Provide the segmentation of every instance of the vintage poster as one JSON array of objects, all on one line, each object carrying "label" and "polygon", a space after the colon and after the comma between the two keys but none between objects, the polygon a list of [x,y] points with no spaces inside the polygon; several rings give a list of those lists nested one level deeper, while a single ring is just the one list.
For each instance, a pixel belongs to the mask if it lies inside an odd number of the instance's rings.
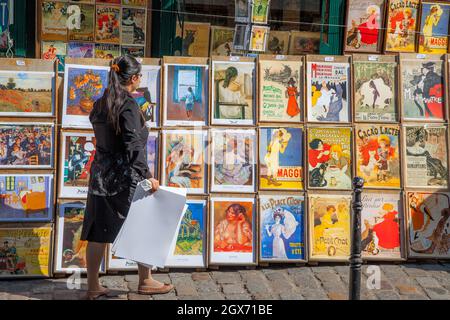
[{"label": "vintage poster", "polygon": [[236,24],[235,29],[233,43],[233,50],[247,50],[249,45],[250,37],[251,28],[247,25],[240,24]]},{"label": "vintage poster", "polygon": [[141,46],[121,46],[121,55],[130,55],[136,58],[144,58],[145,56],[145,47]]},{"label": "vintage poster", "polygon": [[54,61],[54,60],[58,59],[58,72],[64,72],[65,58],[67,54],[67,46],[65,42],[55,41],[43,41],[41,44],[41,58],[45,60],[50,60]]},{"label": "vintage poster", "polygon": [[382,37],[382,33],[379,29],[383,26],[385,7],[385,0],[349,0],[347,6],[347,18],[345,34],[344,51],[363,52],[369,52],[373,53],[381,51]]},{"label": "vintage poster", "polygon": [[290,33],[289,54],[291,55],[314,54],[318,54],[320,50],[320,32],[308,32],[292,30]]},{"label": "vintage poster", "polygon": [[53,91],[54,87],[55,76],[54,72],[20,71],[14,71],[0,70],[0,116],[14,116],[25,117],[32,116],[51,117],[54,112],[54,102],[53,104],[54,95]]},{"label": "vintage poster", "polygon": [[210,227],[209,231],[210,241],[210,255],[209,260],[210,264],[249,265],[254,264],[256,259],[255,240],[256,235],[255,214],[254,210],[255,198],[225,198],[213,197],[211,200]]},{"label": "vintage poster", "polygon": [[400,162],[399,139],[400,129],[398,125],[376,125],[368,124],[366,125],[356,125],[355,129],[356,153],[356,175],[363,178],[365,182],[364,187],[385,188],[400,188],[401,184],[400,173]]},{"label": "vintage poster", "polygon": [[362,195],[361,230],[362,252],[363,259],[378,260],[398,260],[402,258],[401,251],[402,245],[403,211],[400,193],[372,192],[365,192]]},{"label": "vintage poster", "polygon": [[95,101],[101,97],[108,83],[109,67],[66,64],[64,83],[64,90],[62,122],[64,127],[87,128],[91,128],[91,124],[88,117],[93,107]]},{"label": "vintage poster", "polygon": [[108,44],[101,44],[97,43],[96,45],[95,43],[95,53],[94,57],[100,59],[106,59],[111,60],[121,55],[120,45]]},{"label": "vintage poster", "polygon": [[302,190],[304,186],[303,153],[303,132],[302,128],[287,127],[275,128],[267,128],[261,127],[259,133],[259,190]]},{"label": "vintage poster", "polygon": [[161,67],[156,65],[147,65],[143,64],[141,72],[142,75],[141,80],[141,87],[136,90],[132,95],[140,107],[143,114],[146,122],[146,126],[150,128],[156,127],[159,123],[160,105],[160,81]]},{"label": "vintage poster", "polygon": [[164,130],[162,134],[163,136],[163,157],[162,161],[164,169],[162,172],[162,185],[179,188],[186,188],[188,193],[197,194],[201,194],[205,193],[206,180],[207,176],[205,172],[205,166],[206,162],[205,157],[205,146],[207,135],[207,131],[195,130]]},{"label": "vintage poster", "polygon": [[401,59],[400,61],[401,71],[400,69],[402,88],[401,86],[402,98],[403,116],[404,120],[418,121],[425,120],[431,121],[435,120],[440,121],[444,120],[444,72],[444,63],[438,56],[429,56],[424,59]]},{"label": "vintage poster", "polygon": [[164,103],[163,124],[169,126],[181,125],[196,126],[200,126],[205,125],[208,117],[207,113],[209,100],[209,69],[208,65],[180,64],[174,64],[164,63]]},{"label": "vintage poster", "polygon": [[230,56],[233,50],[233,42],[235,31],[233,28],[222,27],[216,26],[212,26],[211,29],[210,53],[210,56],[216,55],[219,56]]},{"label": "vintage poster", "polygon": [[251,23],[256,24],[266,24],[268,23],[268,19],[270,8],[270,0],[254,0],[252,1],[251,14]]},{"label": "vintage poster", "polygon": [[149,136],[147,142],[147,163],[151,174],[155,179],[158,178],[159,174],[159,169],[158,171],[159,165],[159,132],[155,131],[151,131],[150,133],[149,131]]},{"label": "vintage poster", "polygon": [[303,196],[294,196],[287,195],[283,196],[273,195],[260,195],[259,200],[259,222],[260,226],[259,230],[260,234],[260,261],[295,262],[307,260],[306,252],[305,229],[305,204]]},{"label": "vintage poster", "polygon": [[122,0],[122,5],[129,6],[146,7],[147,5],[147,0]]},{"label": "vintage poster", "polygon": [[404,138],[406,142],[405,158],[406,166],[406,187],[448,188],[448,177],[449,173],[448,166],[448,150],[447,129],[443,126],[406,126],[404,129]]},{"label": "vintage poster", "polygon": [[396,105],[396,82],[397,64],[394,62],[385,62],[353,61],[353,78],[355,97],[355,121],[386,122],[394,122],[398,120],[398,115]]},{"label": "vintage poster", "polygon": [[67,56],[71,58],[94,58],[94,48],[96,46],[92,43],[73,42],[69,42],[68,45],[68,54]]},{"label": "vintage poster", "polygon": [[146,19],[147,17],[145,9],[133,8],[127,8],[123,7],[122,12],[121,43],[127,45],[145,45],[146,35]]},{"label": "vintage poster", "polygon": [[[85,202],[71,202],[59,204],[59,212],[57,222],[57,243],[55,255],[55,272],[60,273],[72,273],[76,271],[86,272],[86,253],[88,241],[80,240],[81,236],[85,212]],[[105,261],[103,260],[100,269],[101,272],[105,272]]]},{"label": "vintage poster", "polygon": [[450,258],[449,234],[450,212],[450,197],[449,193],[407,192],[408,208],[407,207],[408,228],[408,256],[416,258],[441,258],[446,259]]},{"label": "vintage poster", "polygon": [[250,22],[251,8],[251,0],[235,0],[235,21],[238,22],[242,23],[246,23]]},{"label": "vintage poster", "polygon": [[251,34],[252,34],[250,42],[250,51],[263,52],[267,51],[266,50],[266,45],[270,29],[269,27],[254,25],[252,28]]},{"label": "vintage poster", "polygon": [[349,63],[319,62],[307,62],[307,117],[309,122],[350,122],[349,67]]},{"label": "vintage poster", "polygon": [[255,76],[255,63],[240,61],[235,62],[219,61],[212,61],[212,72],[213,78],[211,91],[212,99],[212,125],[220,124],[229,125],[252,125],[254,122],[254,98]]},{"label": "vintage poster", "polygon": [[52,227],[41,227],[39,228],[0,228],[0,278],[45,277],[50,277],[52,234]]},{"label": "vintage poster", "polygon": [[385,51],[400,52],[415,52],[416,28],[418,24],[418,16],[420,0],[411,0],[407,1],[403,0],[389,0],[388,4],[387,19],[387,26],[385,46]]},{"label": "vintage poster", "polygon": [[18,123],[14,124],[8,123],[0,123],[0,168],[5,169],[10,169],[25,168],[30,169],[47,168],[49,169],[53,167],[54,143],[54,123]]},{"label": "vintage poster", "polygon": [[335,127],[323,128],[308,128],[308,173],[309,177],[308,182],[310,188],[337,189],[352,190],[352,157],[351,142],[352,128],[339,128]]},{"label": "vintage poster", "polygon": [[80,11],[80,25],[74,25],[69,27],[69,41],[90,41],[90,42],[94,41],[95,19],[95,6],[87,4],[78,4]]},{"label": "vintage poster", "polygon": [[60,175],[59,188],[59,196],[62,198],[87,198],[88,185],[90,174],[90,169],[95,156],[95,150],[96,140],[93,133],[71,132],[62,132],[62,137],[61,160],[60,164],[62,171]]},{"label": "vintage poster", "polygon": [[287,55],[288,53],[289,44],[290,36],[290,32],[288,31],[276,31],[272,30],[269,32],[268,45],[267,43],[266,53],[270,54],[279,55]]},{"label": "vintage poster", "polygon": [[121,0],[95,0],[97,4],[98,3],[103,3],[108,4],[119,5],[121,4]]},{"label": "vintage poster", "polygon": [[212,146],[211,173],[211,192],[255,192],[255,162],[256,134],[255,130],[229,130],[215,129],[211,131]]},{"label": "vintage poster", "polygon": [[51,221],[53,213],[53,175],[49,174],[0,174],[0,222],[36,222]]},{"label": "vintage poster", "polygon": [[419,53],[439,54],[443,54],[447,53],[448,45],[449,24],[450,10],[450,4],[443,2],[429,2],[423,1],[421,5],[421,10],[419,40]]},{"label": "vintage poster", "polygon": [[303,64],[301,60],[294,61],[282,60],[263,60],[260,56],[259,65],[259,121],[270,122],[292,122],[299,123],[303,118],[303,111],[304,107],[302,98],[303,94]]},{"label": "vintage poster", "polygon": [[96,30],[95,30],[97,42],[105,43],[120,44],[120,33],[121,19],[120,7],[109,6],[105,6],[97,5],[96,8]]},{"label": "vintage poster", "polygon": [[67,41],[67,8],[68,4],[63,2],[55,1],[42,1],[41,32],[41,40],[62,41]]},{"label": "vintage poster", "polygon": [[350,254],[351,237],[350,224],[350,206],[352,197],[349,195],[310,194],[308,197],[309,209],[308,216],[309,214],[310,238],[309,251],[310,261],[347,261]]},{"label": "vintage poster", "polygon": [[208,57],[209,55],[210,23],[201,23],[191,22],[185,21],[183,25],[183,29],[181,29],[179,24],[177,24],[176,33],[177,38],[181,39],[182,43],[182,49],[181,54],[182,56],[197,57]]},{"label": "vintage poster", "polygon": [[206,240],[206,200],[201,200],[187,199],[186,204],[188,207],[183,218],[182,218],[178,234],[171,247],[169,255],[166,262],[166,267],[194,267],[201,268],[205,267]]}]

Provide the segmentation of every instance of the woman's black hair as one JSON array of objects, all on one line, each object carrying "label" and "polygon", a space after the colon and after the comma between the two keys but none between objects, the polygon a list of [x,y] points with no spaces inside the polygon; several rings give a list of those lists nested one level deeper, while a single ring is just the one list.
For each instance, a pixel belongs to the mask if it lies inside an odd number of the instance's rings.
[{"label": "woman's black hair", "polygon": [[323,141],[319,139],[313,139],[309,144],[310,147],[315,150],[317,149],[320,143],[323,143]]},{"label": "woman's black hair", "polygon": [[238,70],[234,67],[229,67],[226,69],[224,83],[223,82],[223,87],[226,88],[228,87],[230,83],[232,78],[236,77],[238,74]]},{"label": "woman's black hair", "polygon": [[103,99],[105,99],[108,113],[108,119],[113,125],[113,126],[118,134],[120,131],[119,118],[124,101],[130,94],[125,88],[130,82],[133,76],[138,75],[141,71],[141,65],[132,55],[125,55],[114,59],[111,63],[111,69],[109,75],[109,79],[108,86],[103,95]]}]

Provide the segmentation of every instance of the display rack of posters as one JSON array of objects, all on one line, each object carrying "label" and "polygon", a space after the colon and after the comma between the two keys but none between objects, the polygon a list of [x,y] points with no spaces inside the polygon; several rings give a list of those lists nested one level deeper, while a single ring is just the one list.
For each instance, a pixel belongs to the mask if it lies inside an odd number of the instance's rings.
[{"label": "display rack of posters", "polygon": [[443,54],[447,53],[448,47],[448,42],[450,10],[450,4],[443,1],[442,2],[434,1],[436,2],[421,1],[420,23],[420,27],[418,35],[418,49],[419,53],[432,54]]},{"label": "display rack of posters", "polygon": [[204,23],[184,21],[183,24],[183,29],[177,22],[176,32],[176,36],[182,40],[182,46],[181,55],[187,57],[208,57],[209,53],[210,23]]},{"label": "display rack of posters", "polygon": [[233,51],[233,42],[235,30],[232,28],[217,26],[211,26],[210,54],[210,56],[230,56]]},{"label": "display rack of posters", "polygon": [[271,30],[269,33],[269,37],[267,46],[266,51],[267,54],[280,55],[287,55],[288,53],[290,37],[290,32],[288,31],[279,31]]}]

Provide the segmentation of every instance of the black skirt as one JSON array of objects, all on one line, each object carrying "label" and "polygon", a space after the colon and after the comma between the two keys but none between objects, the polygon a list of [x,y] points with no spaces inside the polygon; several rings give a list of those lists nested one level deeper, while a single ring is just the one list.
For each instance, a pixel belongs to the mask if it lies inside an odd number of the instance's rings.
[{"label": "black skirt", "polygon": [[135,184],[133,186],[113,196],[99,196],[89,193],[87,200],[83,225],[81,240],[86,240],[90,242],[105,243],[113,243],[119,232],[128,214],[135,190]]}]

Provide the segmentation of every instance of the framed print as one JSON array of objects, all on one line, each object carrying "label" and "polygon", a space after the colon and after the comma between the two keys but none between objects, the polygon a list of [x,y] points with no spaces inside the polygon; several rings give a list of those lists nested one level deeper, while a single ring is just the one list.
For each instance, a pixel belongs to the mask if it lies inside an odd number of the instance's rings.
[{"label": "framed print", "polygon": [[160,111],[161,69],[160,65],[150,65],[142,64],[141,75],[142,73],[141,82],[141,87],[131,94],[140,107],[145,119],[147,127],[152,128],[157,127],[159,124]]},{"label": "framed print", "polygon": [[195,130],[163,130],[162,135],[163,154],[162,162],[164,169],[161,173],[162,175],[162,184],[169,187],[186,188],[188,193],[197,194],[205,194],[207,177],[205,170],[206,164],[206,158],[205,148],[207,135],[207,131]]},{"label": "framed print", "polygon": [[416,58],[420,55],[412,54],[400,54],[400,83],[402,84],[401,91],[401,100],[403,121],[444,121],[445,117],[444,107],[445,103],[444,92],[444,63],[440,56],[422,56],[420,59]]},{"label": "framed print", "polygon": [[150,130],[149,135],[147,142],[147,162],[151,175],[155,178],[159,177],[159,138],[159,132],[157,131],[151,131]]},{"label": "framed print", "polygon": [[54,123],[27,123],[26,122],[13,124],[9,123],[0,123],[0,168],[5,169],[16,169],[20,168],[33,169],[45,168],[48,169],[53,168],[54,146]]},{"label": "framed print", "polygon": [[188,207],[181,221],[180,227],[177,234],[171,246],[169,255],[166,261],[166,268],[179,267],[202,268],[206,267],[206,255],[207,239],[206,235],[207,221],[207,201],[198,199],[187,199],[186,204]]},{"label": "framed print", "polygon": [[86,41],[93,42],[95,38],[94,39],[95,34],[94,29],[95,31],[95,6],[87,4],[77,4],[80,10],[80,26],[76,25],[69,27],[69,41]]},{"label": "framed print", "polygon": [[182,50],[181,55],[187,57],[208,57],[209,55],[210,23],[202,23],[185,21],[183,24],[183,30],[178,23],[177,25],[176,32],[176,36],[182,40]]},{"label": "framed print", "polygon": [[48,41],[67,41],[67,11],[68,3],[57,1],[41,1],[41,39]]},{"label": "framed print", "polygon": [[90,168],[95,156],[96,139],[93,133],[70,131],[64,131],[61,135],[61,154],[60,167],[61,169],[59,185],[59,197],[64,198],[87,198],[88,185],[90,174]]},{"label": "framed print", "polygon": [[443,2],[434,2],[422,1],[421,5],[420,28],[418,44],[418,49],[419,53],[438,54],[443,54],[447,53],[448,47],[449,22],[450,12],[450,4]]},{"label": "framed print", "polygon": [[164,63],[164,102],[163,125],[168,126],[184,125],[187,126],[202,126],[206,125],[208,114],[207,110],[209,95],[209,68],[205,61],[201,64],[175,63]]},{"label": "framed print", "polygon": [[355,121],[366,122],[395,122],[399,120],[396,95],[397,91],[397,63],[394,56],[353,55],[353,64],[354,113]]},{"label": "framed print", "polygon": [[268,23],[268,19],[270,8],[270,0],[252,0],[251,11],[251,23],[256,24],[266,24]]},{"label": "framed print", "polygon": [[256,215],[254,211],[255,205],[255,198],[212,197],[210,200],[210,226],[209,233],[210,239],[209,264],[213,265],[254,265],[256,262],[255,238],[256,234]]},{"label": "framed print", "polygon": [[96,42],[116,44],[120,44],[120,38],[121,16],[120,7],[104,5],[96,5],[96,28],[95,32],[96,36]]},{"label": "framed print", "polygon": [[121,46],[121,55],[130,55],[136,58],[144,58],[145,56],[145,47],[141,46]]},{"label": "framed print", "polygon": [[[240,58],[240,61],[230,62],[232,61],[224,61],[212,60],[212,73],[213,77],[211,90],[212,112],[212,116],[211,125],[254,125],[254,116],[255,103],[254,99],[255,79],[255,62],[250,58]],[[252,61],[247,61],[249,59]]]},{"label": "framed print", "polygon": [[234,28],[223,27],[217,26],[211,26],[210,54],[210,56],[231,56],[233,49],[233,41],[235,32]]},{"label": "framed print", "polygon": [[89,120],[89,114],[93,108],[94,102],[102,96],[104,91],[108,84],[109,71],[109,67],[82,65],[66,64],[64,83],[64,92],[62,118],[62,123],[63,127],[68,127],[91,128],[92,126]]},{"label": "framed print", "polygon": [[386,0],[349,0],[347,3],[347,19],[345,32],[344,51],[361,52],[367,52],[374,53],[381,52],[382,36],[382,32],[380,32],[384,22],[385,4]]},{"label": "framed print", "polygon": [[[82,234],[82,230],[85,213],[85,202],[66,202],[59,204],[58,211],[55,261],[55,265],[54,269],[55,273],[72,273],[78,271],[84,273],[87,271],[86,253],[88,241],[80,240]],[[105,272],[106,270],[105,259],[103,259],[100,268],[100,272]]]},{"label": "framed print", "polygon": [[233,42],[233,49],[236,50],[247,50],[249,46],[250,38],[250,34],[251,30],[248,25],[244,24],[236,24]]},{"label": "framed print", "polygon": [[277,59],[273,56],[259,55],[259,71],[258,75],[259,79],[259,122],[287,122],[298,123],[303,121],[304,104],[303,103],[303,68],[304,66],[302,57],[287,57],[284,59]]},{"label": "framed print", "polygon": [[98,43],[96,44],[95,45],[95,53],[94,57],[98,59],[106,59],[111,60],[117,57],[119,57],[121,52],[120,45],[110,44],[102,44]]},{"label": "framed print", "polygon": [[0,228],[0,279],[27,278],[46,278],[51,276],[52,238],[52,226],[44,226],[42,227],[22,227]]},{"label": "framed print", "polygon": [[122,5],[129,6],[143,7],[147,7],[147,0],[122,0]]},{"label": "framed print", "polygon": [[407,237],[408,245],[408,257],[415,258],[427,258],[450,259],[450,249],[448,245],[450,213],[447,209],[450,207],[450,194],[438,192],[434,193],[428,192],[407,192],[407,201],[408,205],[407,210],[408,233]]},{"label": "framed print", "polygon": [[[350,65],[347,57],[336,57],[343,62],[323,62],[324,58],[316,59],[322,61],[314,61],[316,56],[307,56],[307,81],[306,85],[307,91],[307,120],[310,122],[330,122],[341,123],[350,121],[350,102],[349,87]],[[335,57],[331,57],[332,61]]]},{"label": "framed print", "polygon": [[55,96],[54,92],[55,86],[55,72],[25,71],[0,70],[0,116],[28,117],[32,117],[36,116],[41,117],[52,117],[54,114],[54,102]]},{"label": "framed print", "polygon": [[305,205],[304,196],[296,195],[259,195],[259,261],[268,262],[303,262],[307,260],[306,245],[306,228]]},{"label": "framed print", "polygon": [[255,158],[256,136],[255,130],[211,129],[211,146],[212,150],[211,167],[211,183],[210,192],[255,192]]},{"label": "framed print", "polygon": [[371,191],[362,194],[362,208],[361,217],[362,223],[361,227],[362,255],[363,259],[368,260],[402,260],[403,218],[402,198],[399,192]]},{"label": "framed print", "polygon": [[259,190],[303,190],[304,186],[303,151],[303,129],[299,127],[259,127]]},{"label": "framed print", "polygon": [[308,214],[309,228],[309,261],[348,261],[350,254],[351,239],[350,222],[351,222],[350,213],[351,195],[342,194],[338,195],[324,194],[308,194],[308,204],[309,210]]},{"label": "framed print", "polygon": [[342,127],[308,127],[308,184],[309,188],[339,189],[348,190],[352,190],[352,148],[351,144],[352,128]]},{"label": "framed print", "polygon": [[122,7],[122,13],[121,40],[121,44],[130,45],[145,45],[146,41],[146,29],[147,13],[145,9],[136,8],[132,8]]},{"label": "framed print", "polygon": [[397,189],[401,187],[400,168],[400,151],[399,146],[400,142],[399,137],[400,133],[400,129],[398,125],[389,125],[381,124],[377,125],[371,124],[359,124],[355,126],[355,148],[357,149],[356,156],[356,175],[363,178],[365,182],[363,187],[384,188],[393,188]]},{"label": "framed print", "polygon": [[0,207],[0,222],[47,222],[52,220],[53,216],[53,197],[54,195],[53,174],[0,174],[0,196],[2,200]]},{"label": "framed print", "polygon": [[252,28],[251,34],[252,34],[250,42],[250,51],[265,52],[266,50],[266,45],[268,36],[270,29],[269,27],[261,26],[257,25],[253,25]]},{"label": "framed print", "polygon": [[384,47],[385,51],[400,52],[415,52],[415,44],[418,14],[420,5],[420,0],[413,0],[409,1],[399,0],[389,0],[387,7],[387,15],[385,44]]},{"label": "framed print", "polygon": [[290,36],[290,32],[288,31],[280,31],[270,30],[269,35],[266,51],[267,54],[280,55],[287,55],[288,53]]},{"label": "framed print", "polygon": [[73,42],[69,42],[68,45],[68,52],[67,56],[71,58],[94,58],[94,56],[95,44],[91,43]]},{"label": "framed print", "polygon": [[320,32],[310,32],[291,30],[290,32],[289,53],[290,55],[313,54],[319,54],[320,48]]},{"label": "framed print", "polygon": [[251,8],[251,0],[235,0],[235,21],[238,22],[242,23],[246,23],[250,22]]},{"label": "framed print", "polygon": [[412,187],[437,188],[446,189],[448,186],[448,177],[449,173],[448,166],[448,146],[447,127],[443,126],[426,125],[424,126],[404,126],[405,152],[404,158],[406,163],[405,168],[405,187]]},{"label": "framed print", "polygon": [[110,271],[137,271],[138,269],[138,263],[134,261],[117,257],[111,252],[112,245],[109,245],[108,252],[108,263],[107,270]]},{"label": "framed print", "polygon": [[67,45],[65,42],[55,41],[43,41],[41,44],[41,58],[45,60],[49,60],[54,61],[58,58],[58,72],[64,72],[65,58],[67,55]]}]

